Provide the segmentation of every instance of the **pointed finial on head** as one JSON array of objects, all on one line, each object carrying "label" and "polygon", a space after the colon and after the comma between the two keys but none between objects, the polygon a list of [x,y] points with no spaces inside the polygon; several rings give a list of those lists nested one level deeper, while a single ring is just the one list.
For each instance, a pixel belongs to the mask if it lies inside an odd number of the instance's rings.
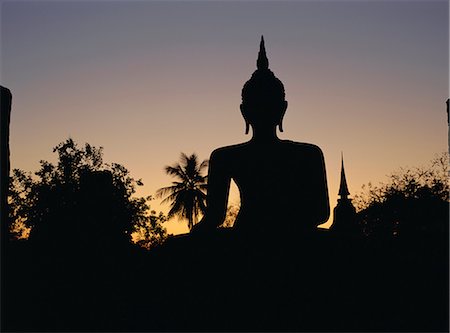
[{"label": "pointed finial on head", "polygon": [[261,36],[260,48],[257,61],[257,69],[260,70],[264,70],[268,69],[269,63],[268,64],[268,59],[266,55],[264,40],[263,36]]}]

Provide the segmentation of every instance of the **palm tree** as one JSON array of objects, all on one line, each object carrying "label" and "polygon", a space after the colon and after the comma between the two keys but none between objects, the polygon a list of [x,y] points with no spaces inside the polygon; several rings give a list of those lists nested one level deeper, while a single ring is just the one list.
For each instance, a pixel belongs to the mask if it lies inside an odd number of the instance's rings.
[{"label": "palm tree", "polygon": [[188,221],[188,226],[190,230],[197,223],[199,214],[205,214],[206,208],[206,201],[207,175],[203,176],[203,170],[207,168],[208,164],[207,159],[199,164],[197,155],[195,153],[189,156],[181,152],[180,163],[177,163],[172,166],[166,166],[165,170],[168,175],[175,177],[178,181],[173,181],[171,186],[161,188],[156,192],[156,196],[160,198],[166,197],[162,201],[162,203],[170,202],[171,208],[168,214],[168,219],[177,216]]}]

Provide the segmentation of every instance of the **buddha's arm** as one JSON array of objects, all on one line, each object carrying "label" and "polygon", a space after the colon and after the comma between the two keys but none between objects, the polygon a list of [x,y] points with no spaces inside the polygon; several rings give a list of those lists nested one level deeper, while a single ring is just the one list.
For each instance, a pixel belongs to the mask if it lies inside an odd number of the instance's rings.
[{"label": "buddha's arm", "polygon": [[307,207],[309,208],[307,213],[308,219],[313,225],[315,227],[327,221],[330,213],[328,191],[324,157],[320,148],[315,145],[310,155],[311,161],[311,169],[309,170],[310,184],[307,199],[308,202]]},{"label": "buddha's arm", "polygon": [[221,151],[214,151],[211,155],[209,163],[208,180],[207,205],[207,210],[205,215],[195,229],[200,230],[213,229],[222,224],[225,218],[228,200],[230,181],[231,179],[228,164],[229,166],[229,161]]},{"label": "buddha's arm", "polygon": [[327,221],[329,217],[330,212],[328,191],[325,164],[324,157],[322,151],[317,147],[317,162],[318,167],[316,175],[316,180],[318,185],[317,190],[315,194],[315,201],[317,205],[317,225],[321,224]]}]

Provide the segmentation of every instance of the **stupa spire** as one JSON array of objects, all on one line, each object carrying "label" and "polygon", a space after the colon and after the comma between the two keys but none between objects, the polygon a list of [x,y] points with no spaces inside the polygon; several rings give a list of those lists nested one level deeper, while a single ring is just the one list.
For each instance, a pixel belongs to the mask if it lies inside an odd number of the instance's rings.
[{"label": "stupa spire", "polygon": [[338,194],[339,196],[340,194],[341,198],[347,198],[347,196],[351,193],[349,193],[347,184],[346,179],[344,167],[343,156],[342,151],[341,153],[341,173],[340,186]]},{"label": "stupa spire", "polygon": [[337,205],[334,209],[334,217],[333,221],[332,230],[338,232],[351,233],[355,235],[361,235],[361,227],[357,224],[359,224],[359,220],[357,215],[356,210],[352,203],[352,199],[348,198],[349,193],[346,179],[342,151],[341,154],[341,175],[339,193],[340,198],[336,201],[338,201]]},{"label": "stupa spire", "polygon": [[262,36],[261,35],[260,49],[258,54],[257,65],[257,69],[260,70],[267,70],[269,65],[268,59],[266,55],[266,53],[264,41],[264,37]]}]

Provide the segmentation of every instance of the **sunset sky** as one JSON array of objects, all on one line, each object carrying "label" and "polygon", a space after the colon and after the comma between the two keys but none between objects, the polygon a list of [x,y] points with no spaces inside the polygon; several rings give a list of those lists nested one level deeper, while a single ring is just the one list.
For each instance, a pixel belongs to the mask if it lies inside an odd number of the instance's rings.
[{"label": "sunset sky", "polygon": [[[280,137],[296,141],[313,143],[321,147],[325,156],[331,208],[335,208],[339,183],[341,150],[344,154],[347,180],[352,195],[361,191],[362,184],[387,180],[385,176],[400,167],[425,165],[437,154],[447,150],[447,121],[444,104],[449,95],[449,1],[329,1],[166,1],[1,1],[1,84],[9,88],[13,95],[10,142],[12,167],[36,172],[41,159],[56,160],[51,148],[71,136],[77,143],[104,146],[104,161],[122,163],[135,178],[142,178],[144,185],[137,195],[154,195],[158,188],[170,185],[172,179],[164,173],[164,166],[176,162],[181,152],[196,152],[201,159],[207,159],[214,148],[246,141],[251,137],[244,134],[245,126],[239,110],[241,88],[255,70],[260,37],[264,34],[270,68],[285,85],[288,108]],[[187,232],[186,224],[173,221],[166,224],[170,233]],[[151,208],[168,212],[168,207],[155,200]],[[239,194],[234,190],[230,201],[236,202]]]}]

